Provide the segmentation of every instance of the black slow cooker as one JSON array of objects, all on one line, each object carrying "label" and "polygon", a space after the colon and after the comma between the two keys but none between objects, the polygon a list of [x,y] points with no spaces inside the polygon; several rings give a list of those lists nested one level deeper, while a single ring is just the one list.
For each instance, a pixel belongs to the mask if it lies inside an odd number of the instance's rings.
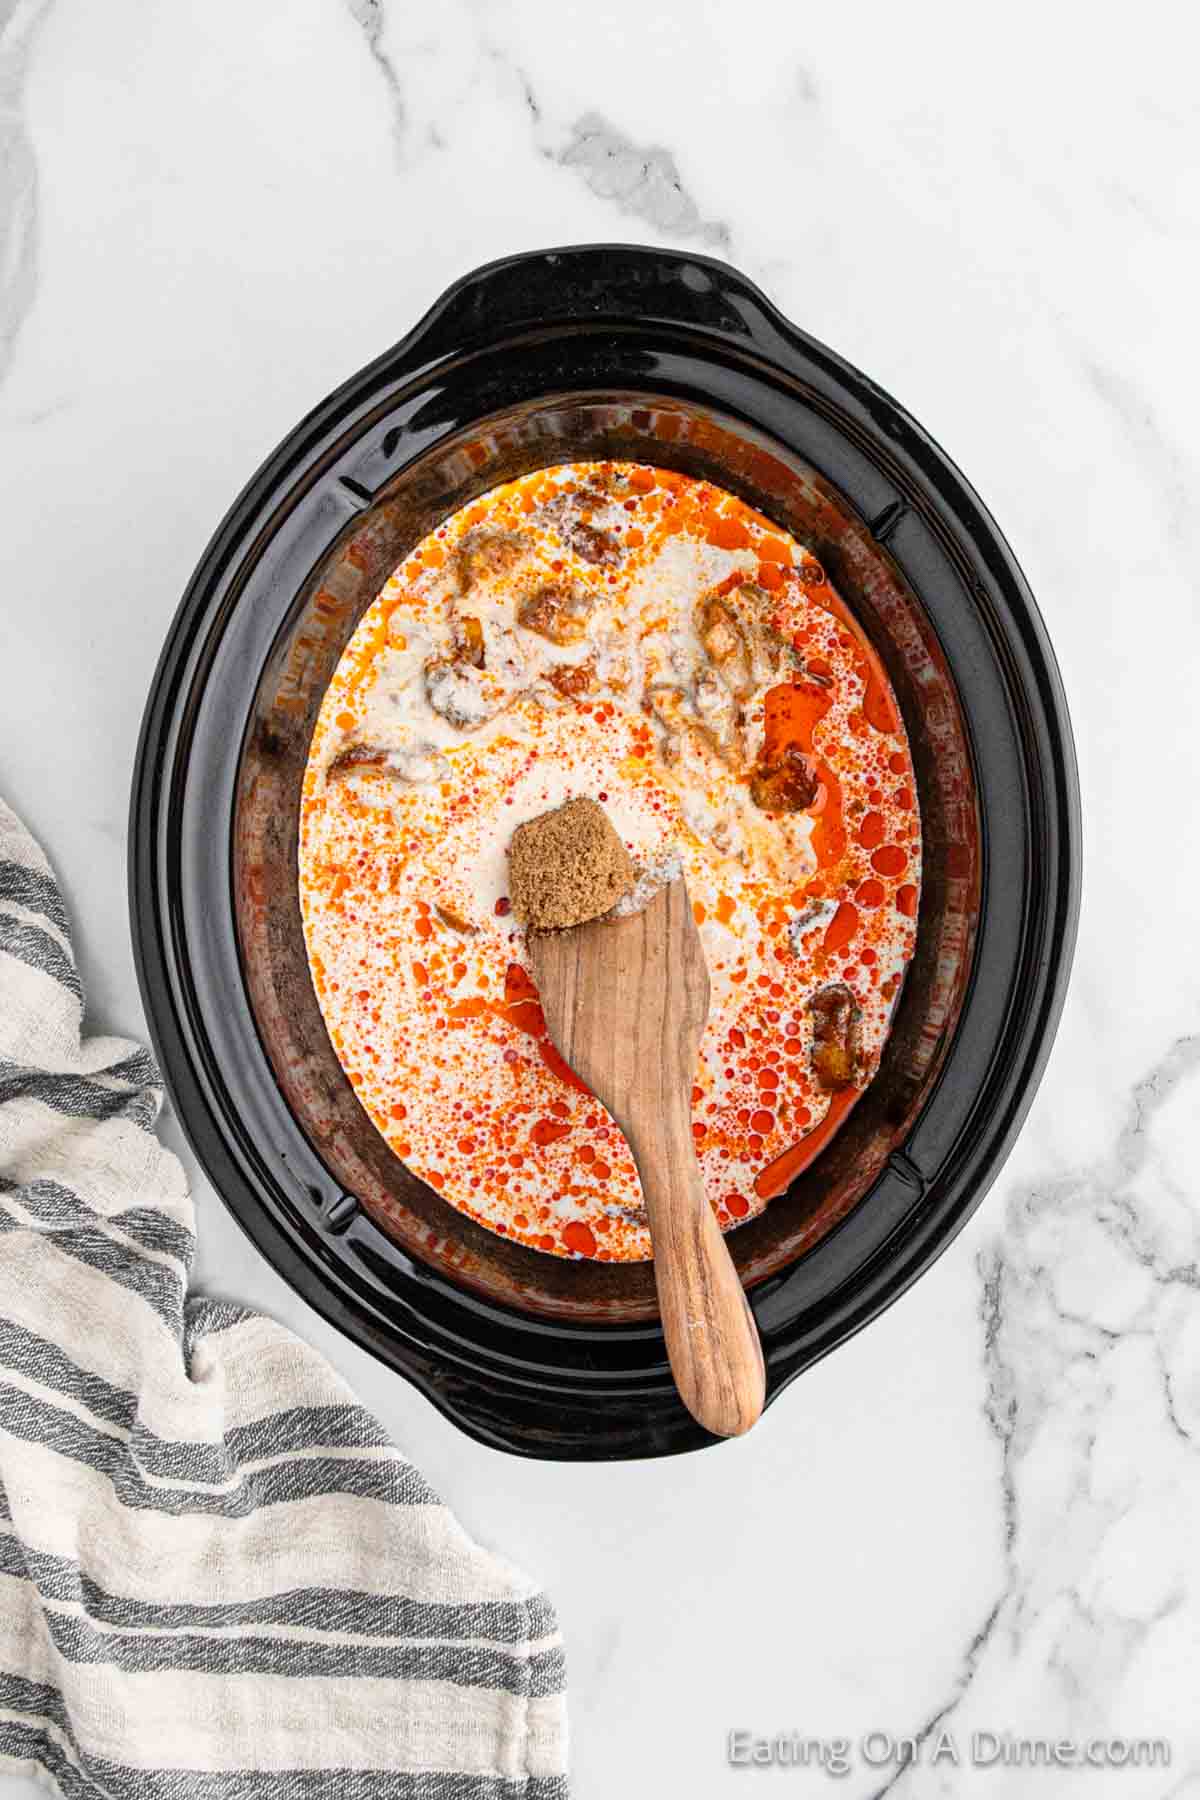
[{"label": "black slow cooker", "polygon": [[738,272],[711,259],[614,244],[513,256],[458,281],[401,343],[356,375],[298,425],[245,489],[204,554],[170,631],[148,702],[133,784],[129,886],[139,975],[152,1034],[182,1124],[214,1184],[265,1257],[326,1317],[409,1379],[467,1432],[496,1447],[535,1456],[587,1459],[668,1454],[712,1442],[677,1400],[658,1327],[650,1266],[561,1261],[495,1236],[451,1208],[396,1159],[361,1109],[329,1043],[307,968],[296,888],[299,784],[320,699],[347,639],[393,567],[439,520],[499,481],[553,462],[621,457],[672,467],[734,491],[812,548],[882,654],[905,716],[919,783],[925,854],[917,949],[878,1075],[840,1133],[786,1194],[728,1238],[763,1337],[770,1402],[804,1369],[878,1314],[943,1251],[993,1181],[1035,1091],[1062,1005],[1079,911],[1080,823],[1075,757],[1061,681],[1029,588],[997,527],[962,475],[915,421],[867,378],[792,325]]}]

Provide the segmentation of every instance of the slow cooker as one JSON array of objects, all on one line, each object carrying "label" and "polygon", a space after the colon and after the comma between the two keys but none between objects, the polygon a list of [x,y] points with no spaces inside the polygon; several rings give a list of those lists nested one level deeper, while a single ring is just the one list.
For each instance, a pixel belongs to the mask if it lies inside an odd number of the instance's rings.
[{"label": "slow cooker", "polygon": [[394,566],[440,520],[497,482],[550,463],[614,458],[669,466],[734,491],[813,550],[883,656],[903,712],[917,771],[925,856],[917,947],[878,1074],[838,1135],[784,1195],[727,1239],[764,1339],[769,1400],[901,1294],[949,1243],[993,1181],[1033,1096],[1062,1006],[1079,910],[1080,829],[1077,773],[1064,693],[1044,627],[1009,546],[969,483],[919,425],[874,383],[788,321],[741,273],[711,258],[603,244],[512,256],[457,281],[406,337],[301,420],[245,488],[204,553],[169,633],[147,704],[133,783],[129,887],[139,976],[152,1036],[183,1128],[217,1189],[268,1261],[326,1317],[408,1379],[469,1434],[506,1451],[572,1460],[663,1455],[712,1443],[676,1398],[657,1321],[651,1266],[554,1259],[494,1235],[450,1207],[394,1156],[362,1110],[328,1040],[307,967],[297,895],[297,809],[310,736],[325,686],[354,627]]}]

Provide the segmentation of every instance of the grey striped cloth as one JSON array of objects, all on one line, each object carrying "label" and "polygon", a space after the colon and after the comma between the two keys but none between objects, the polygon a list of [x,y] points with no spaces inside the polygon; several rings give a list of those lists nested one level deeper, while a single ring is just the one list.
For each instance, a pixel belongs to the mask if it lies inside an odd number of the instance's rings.
[{"label": "grey striped cloth", "polygon": [[81,1041],[83,997],[61,895],[40,848],[0,801],[0,1769],[44,1770],[63,1796],[125,1800],[562,1800],[567,1794],[562,1648],[552,1607],[527,1580],[471,1542],[417,1471],[317,1354],[269,1319],[186,1293],[195,1222],[182,1168],[153,1135],[163,1092],[152,1056],[114,1037]]}]

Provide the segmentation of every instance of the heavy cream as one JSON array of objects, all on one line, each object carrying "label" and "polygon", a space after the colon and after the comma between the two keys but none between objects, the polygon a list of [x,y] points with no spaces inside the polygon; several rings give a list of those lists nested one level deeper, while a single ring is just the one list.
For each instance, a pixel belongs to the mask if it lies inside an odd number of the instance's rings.
[{"label": "heavy cream", "polygon": [[581,464],[541,471],[494,490],[438,527],[395,571],[349,643],[320,710],[305,780],[300,847],[300,893],[310,965],[330,1037],[363,1105],[395,1151],[452,1204],[502,1234],[549,1253],[629,1260],[650,1254],[636,1169],[616,1124],[567,1071],[546,1038],[520,927],[508,909],[506,853],[514,826],[576,794],[600,799],[648,887],[676,868],[685,875],[711,972],[712,1000],[693,1093],[696,1146],[710,1199],[724,1228],[755,1214],[845,1114],[874,1072],[915,936],[921,837],[911,763],[899,713],[875,655],[809,552],[731,495],[674,473],[631,464]]}]

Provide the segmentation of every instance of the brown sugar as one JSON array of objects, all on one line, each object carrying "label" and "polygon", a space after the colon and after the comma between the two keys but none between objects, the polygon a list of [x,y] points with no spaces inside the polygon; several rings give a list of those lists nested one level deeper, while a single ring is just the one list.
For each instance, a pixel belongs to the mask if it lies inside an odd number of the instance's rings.
[{"label": "brown sugar", "polygon": [[600,917],[633,888],[636,874],[628,853],[601,806],[591,798],[574,798],[518,827],[508,848],[512,909],[525,925],[538,930],[564,929]]}]

